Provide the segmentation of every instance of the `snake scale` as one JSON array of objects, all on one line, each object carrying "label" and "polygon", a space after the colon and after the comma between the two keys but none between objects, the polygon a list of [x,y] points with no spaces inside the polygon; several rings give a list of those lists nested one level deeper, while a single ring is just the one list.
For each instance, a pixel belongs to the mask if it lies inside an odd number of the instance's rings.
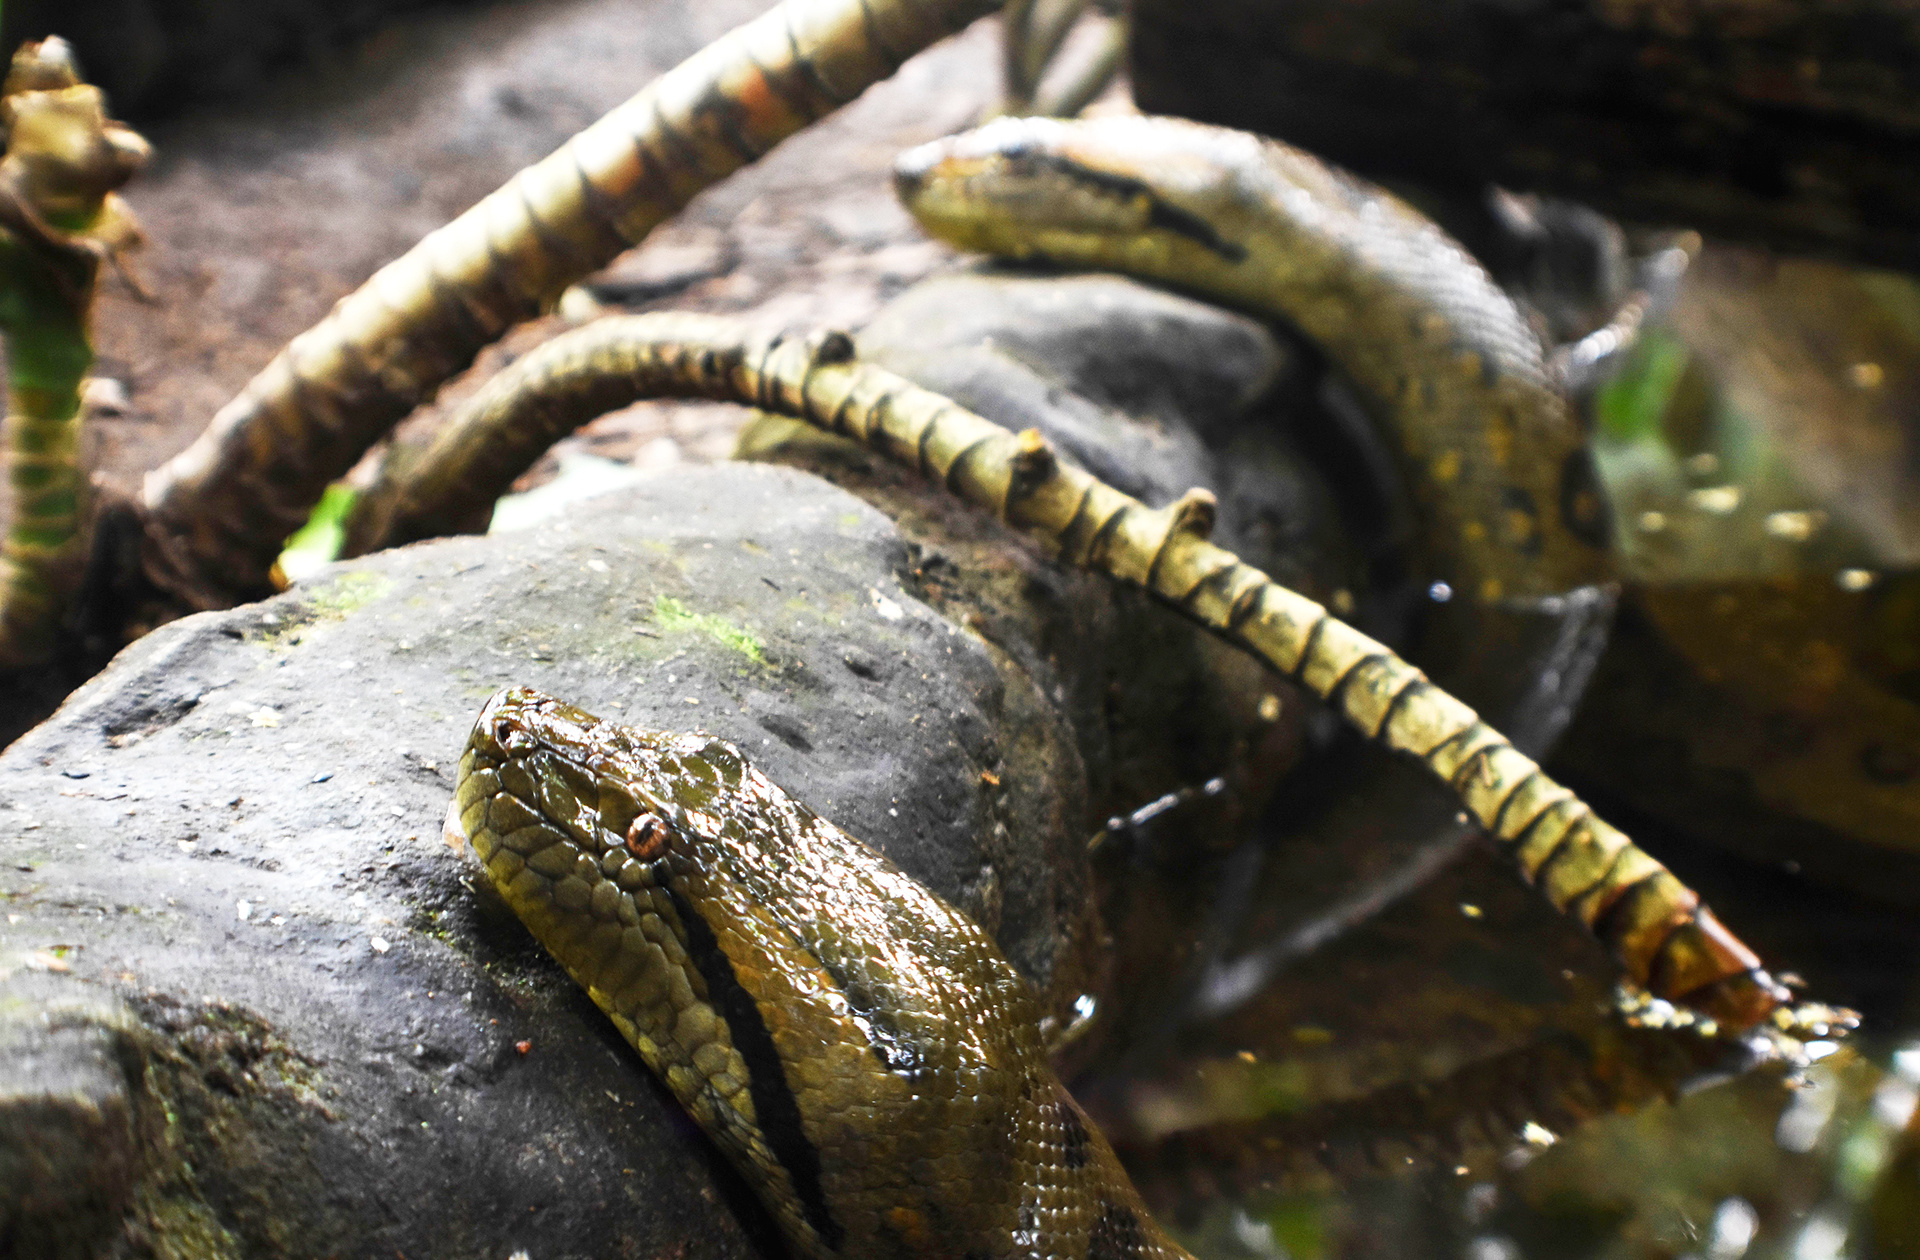
[{"label": "snake scale", "polygon": [[[801,1255],[1118,1260],[1186,1255],[1151,1219],[1116,1157],[1048,1067],[1033,993],[977,925],[760,775],[723,740],[622,728],[526,688],[491,699],[473,727],[448,821],[449,838],[469,842],[507,903],[581,984],[750,1181]],[[1428,546],[1482,602],[1545,597],[1598,577],[1603,565],[1562,514],[1580,437],[1523,321],[1465,254],[1415,212],[1278,145],[1158,120],[1123,120],[1125,126],[1002,124],[908,155],[900,181],[911,208],[949,236],[1003,250],[1181,280],[1299,325],[1381,403],[1439,531]],[[854,358],[847,338],[752,341],[696,316],[646,316],[591,325],[526,356],[490,388],[455,447],[462,458],[542,447],[614,396],[678,393],[749,400],[860,438],[1057,544],[1061,555],[1149,589],[1298,678],[1370,734],[1429,765],[1561,908],[1585,921],[1654,992],[1693,1002],[1737,1032],[1773,1013],[1782,992],[1687,889],[1461,706],[1383,648],[1205,542],[1211,500],[1150,509],[1058,463],[1035,434],[1014,435]],[[1254,245],[1245,205],[1259,191],[1295,220],[1295,239]],[[1188,152],[1151,148],[1155,136],[1240,163],[1224,177]],[[1115,167],[1149,159],[1174,178],[1149,185]],[[1021,235],[997,236],[998,207],[1026,215]],[[1220,268],[1206,287],[1181,270],[1185,259]]]}]

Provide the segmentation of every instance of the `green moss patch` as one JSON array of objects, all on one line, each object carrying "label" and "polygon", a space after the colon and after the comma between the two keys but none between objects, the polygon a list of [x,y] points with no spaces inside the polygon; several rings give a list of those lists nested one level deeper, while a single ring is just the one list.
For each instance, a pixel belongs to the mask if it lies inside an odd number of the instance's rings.
[{"label": "green moss patch", "polygon": [[704,635],[758,665],[768,665],[761,642],[750,632],[718,615],[696,613],[679,599],[664,595],[656,598],[653,621],[663,633]]}]

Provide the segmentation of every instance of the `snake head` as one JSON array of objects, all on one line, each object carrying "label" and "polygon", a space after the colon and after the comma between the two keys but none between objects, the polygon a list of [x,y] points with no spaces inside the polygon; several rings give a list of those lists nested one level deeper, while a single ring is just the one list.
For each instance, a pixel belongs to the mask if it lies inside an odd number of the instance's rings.
[{"label": "snake head", "polygon": [[1141,128],[1138,119],[1119,117],[1076,122],[1042,118],[1001,118],[973,131],[918,146],[897,159],[894,175],[898,198],[930,233],[966,248],[1019,258],[1041,258],[1067,265],[1107,266],[1115,249],[1185,255],[1197,249],[1212,262],[1237,263],[1246,257],[1246,248],[1227,234],[1239,218],[1232,211],[1241,173],[1259,153],[1256,139],[1200,127],[1176,128],[1182,144],[1167,144],[1167,126]]},{"label": "snake head", "polygon": [[529,890],[534,876],[547,877],[555,906],[568,913],[587,912],[594,882],[587,878],[586,861],[616,883],[627,866],[638,866],[625,881],[647,883],[667,873],[651,869],[677,853],[683,861],[710,861],[702,849],[714,843],[746,779],[746,760],[735,746],[706,736],[644,731],[607,722],[531,688],[515,687],[496,693],[483,708],[471,732],[447,826],[450,838],[467,840],[490,868],[514,866],[511,858],[495,860],[502,850],[528,862],[560,843],[573,862],[569,867],[557,853],[540,860],[521,883]]},{"label": "snake head", "polygon": [[[825,1255],[924,1227],[932,1208],[911,1207],[935,1186],[876,1188],[873,1179],[900,1176],[900,1162],[881,1149],[914,1135],[1005,1130],[1010,1113],[1048,1092],[1032,991],[975,923],[763,777],[732,744],[709,737],[618,726],[529,688],[508,688],[486,702],[470,735],[448,821],[449,837],[466,841],[509,906],[591,996],[759,1191],[803,1253]],[[957,1177],[1012,1178],[1007,1150],[955,1141],[946,1159]]]}]

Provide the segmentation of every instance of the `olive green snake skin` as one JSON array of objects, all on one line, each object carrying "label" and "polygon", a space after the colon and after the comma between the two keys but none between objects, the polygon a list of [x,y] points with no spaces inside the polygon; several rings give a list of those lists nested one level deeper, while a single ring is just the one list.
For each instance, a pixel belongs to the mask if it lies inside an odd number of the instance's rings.
[{"label": "olive green snake skin", "polygon": [[819,817],[760,775],[731,744],[704,736],[654,733],[613,725],[527,688],[495,695],[476,719],[447,821],[449,839],[466,839],[509,905],[581,985],[755,1187],[798,1252],[809,1257],[1035,1257],[1041,1260],[1173,1260],[1186,1255],[1155,1226],[1110,1147],[1053,1074],[1041,1042],[1035,995],[979,927],[865,845]]},{"label": "olive green snake skin", "polygon": [[1609,576],[1599,541],[1604,518],[1583,436],[1534,330],[1483,268],[1431,220],[1384,191],[1287,146],[1247,133],[1162,117],[1118,116],[1079,121],[1011,117],[916,149],[900,158],[895,175],[901,200],[927,230],[964,248],[1079,268],[1113,270],[1168,284],[1298,329],[1357,385],[1391,438],[1427,530],[1419,547],[1436,574],[1464,595],[1485,602],[1553,595]]}]

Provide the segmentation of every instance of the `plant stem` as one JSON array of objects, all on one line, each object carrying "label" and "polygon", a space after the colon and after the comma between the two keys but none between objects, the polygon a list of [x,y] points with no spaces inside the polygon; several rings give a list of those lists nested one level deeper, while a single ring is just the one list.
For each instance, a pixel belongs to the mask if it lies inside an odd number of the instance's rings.
[{"label": "plant stem", "polygon": [[6,338],[8,357],[8,409],[0,434],[12,503],[12,519],[0,544],[0,666],[13,667],[42,663],[54,655],[62,620],[81,578],[84,560],[80,526],[85,488],[79,462],[81,383],[93,360],[87,314],[97,264],[88,256],[55,254],[6,235],[0,238],[0,331]]}]

